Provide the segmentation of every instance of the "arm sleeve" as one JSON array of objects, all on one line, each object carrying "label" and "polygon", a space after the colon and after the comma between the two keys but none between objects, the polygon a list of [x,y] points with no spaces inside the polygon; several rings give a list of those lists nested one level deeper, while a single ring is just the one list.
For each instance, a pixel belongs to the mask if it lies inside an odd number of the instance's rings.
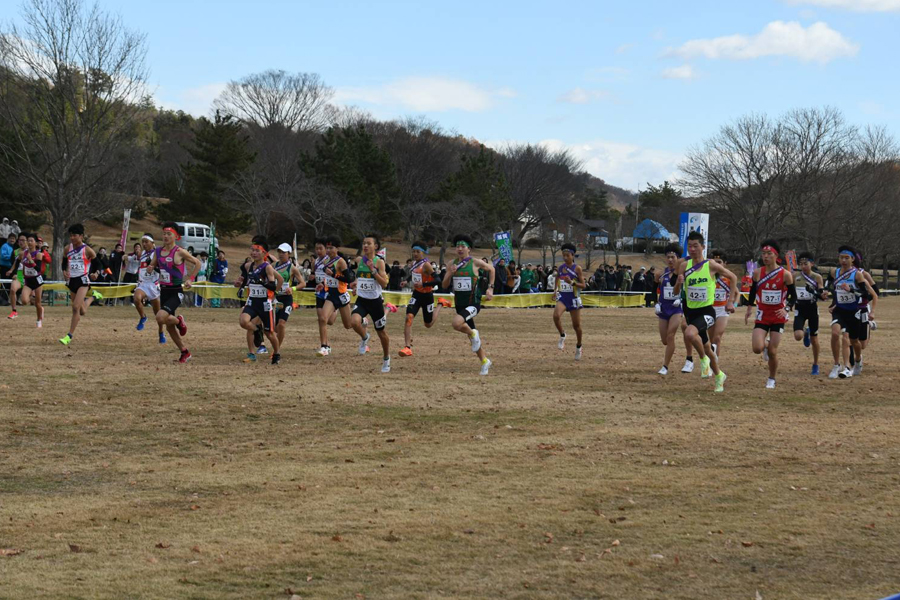
[{"label": "arm sleeve", "polygon": [[793,283],[787,285],[787,301],[786,303],[789,309],[793,309],[797,301],[796,288],[795,284]]},{"label": "arm sleeve", "polygon": [[751,307],[756,305],[756,300],[757,282],[753,281],[749,292],[748,303]]},{"label": "arm sleeve", "polygon": [[263,285],[265,288],[271,291],[275,291],[277,288],[277,281],[271,280],[266,280],[266,281]]}]

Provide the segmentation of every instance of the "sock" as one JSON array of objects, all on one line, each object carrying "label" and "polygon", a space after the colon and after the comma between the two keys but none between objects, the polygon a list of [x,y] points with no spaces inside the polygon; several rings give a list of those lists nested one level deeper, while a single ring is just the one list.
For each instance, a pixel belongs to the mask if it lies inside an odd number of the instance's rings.
[{"label": "sock", "polygon": [[686,359],[686,361],[691,362],[693,362],[693,357],[691,356],[687,356]]},{"label": "sock", "polygon": [[488,362],[488,358],[486,358],[488,357],[484,358],[481,362],[482,365],[486,364]]},{"label": "sock", "polygon": [[581,344],[577,344],[576,347],[576,348],[580,349],[582,346]]}]

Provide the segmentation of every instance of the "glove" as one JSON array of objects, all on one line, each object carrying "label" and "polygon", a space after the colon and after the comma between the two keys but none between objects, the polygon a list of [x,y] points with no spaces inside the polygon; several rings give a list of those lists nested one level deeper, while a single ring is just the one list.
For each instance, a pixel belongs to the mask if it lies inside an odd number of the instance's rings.
[{"label": "glove", "polygon": [[657,303],[655,307],[655,311],[656,315],[661,315],[662,311],[662,307],[660,303]]},{"label": "glove", "polygon": [[681,299],[679,298],[675,298],[677,299],[673,300],[673,306],[677,308],[681,307]]}]

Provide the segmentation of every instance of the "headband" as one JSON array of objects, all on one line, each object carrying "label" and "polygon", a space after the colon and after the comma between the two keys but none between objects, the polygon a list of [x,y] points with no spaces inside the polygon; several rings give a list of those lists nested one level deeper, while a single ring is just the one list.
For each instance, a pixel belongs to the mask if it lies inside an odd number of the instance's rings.
[{"label": "headband", "polygon": [[460,240],[454,245],[459,246],[464,246],[468,248],[472,248],[471,247],[468,242],[467,242],[464,240]]},{"label": "headband", "polygon": [[428,249],[421,247],[423,246],[414,245],[413,248],[413,250],[418,250],[424,253],[424,254],[428,254]]},{"label": "headband", "polygon": [[779,255],[779,254],[778,250],[771,246],[767,245],[761,248],[762,251],[769,251],[773,253],[777,256]]},{"label": "headband", "polygon": [[148,234],[144,234],[141,239],[144,240],[152,242],[154,242],[154,239]]},{"label": "headband", "polygon": [[267,251],[263,246],[256,244],[254,244],[250,247],[264,253],[267,253]]},{"label": "headband", "polygon": [[840,252],[839,251],[839,255],[845,255],[850,256],[850,257],[855,259],[856,257],[855,253],[851,251],[847,250],[844,250]]},{"label": "headband", "polygon": [[176,240],[180,240],[181,236],[175,229],[166,227],[162,230],[165,232],[167,231],[173,234],[175,236]]}]

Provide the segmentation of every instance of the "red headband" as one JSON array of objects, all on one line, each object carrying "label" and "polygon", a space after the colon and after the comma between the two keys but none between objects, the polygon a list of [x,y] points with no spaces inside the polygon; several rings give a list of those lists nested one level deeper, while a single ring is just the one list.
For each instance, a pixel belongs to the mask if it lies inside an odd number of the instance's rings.
[{"label": "red headband", "polygon": [[167,231],[171,233],[175,236],[176,240],[180,240],[181,238],[180,234],[174,229],[172,228],[164,228],[163,231],[165,232]]},{"label": "red headband", "polygon": [[778,250],[771,246],[766,245],[768,246],[763,246],[762,249],[764,251],[769,251],[773,253],[777,256],[779,255],[779,254]]},{"label": "red headband", "polygon": [[255,244],[254,244],[250,246],[252,247],[250,248],[255,249],[266,254],[267,254],[267,250],[263,247],[259,245]]}]

